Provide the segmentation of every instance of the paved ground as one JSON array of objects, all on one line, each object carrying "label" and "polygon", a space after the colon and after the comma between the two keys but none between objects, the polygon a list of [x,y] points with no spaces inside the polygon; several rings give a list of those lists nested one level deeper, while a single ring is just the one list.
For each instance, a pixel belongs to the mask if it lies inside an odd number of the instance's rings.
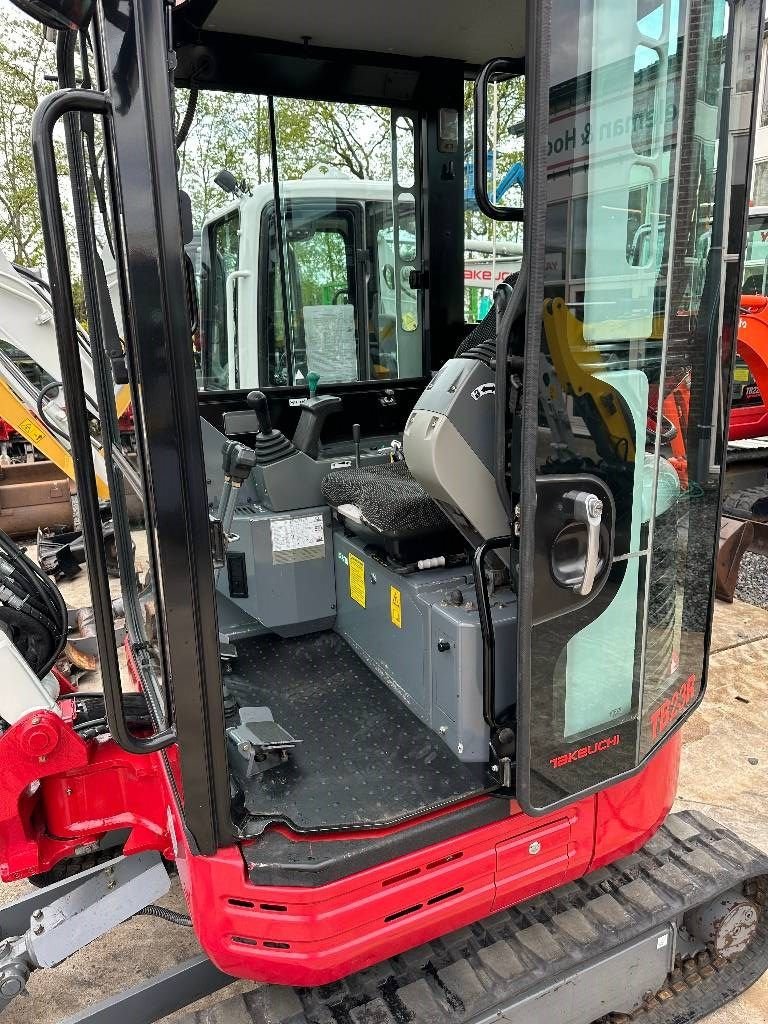
[{"label": "paved ground", "polygon": [[[768,611],[735,601],[731,606],[718,603],[713,638],[709,692],[700,711],[683,730],[684,749],[678,808],[694,807],[707,812],[768,852],[768,816],[765,797],[768,792]],[[30,997],[11,1006],[2,1017],[3,1024],[58,1024],[90,1003],[151,977],[163,968],[185,960],[197,950],[193,933],[160,920],[137,918],[116,929],[108,938],[75,956],[54,971],[40,972],[29,982]],[[707,1019],[709,1024],[768,1024],[768,980],[763,980],[739,999]],[[212,1006],[210,1024],[239,1024],[241,1018],[231,1015],[222,1002],[252,986],[239,982],[199,1006]],[[68,586],[66,596],[69,604],[84,603],[88,591],[83,577]],[[0,886],[0,902],[10,901],[26,887],[23,883]],[[164,904],[183,911],[183,898],[175,886]]]}]

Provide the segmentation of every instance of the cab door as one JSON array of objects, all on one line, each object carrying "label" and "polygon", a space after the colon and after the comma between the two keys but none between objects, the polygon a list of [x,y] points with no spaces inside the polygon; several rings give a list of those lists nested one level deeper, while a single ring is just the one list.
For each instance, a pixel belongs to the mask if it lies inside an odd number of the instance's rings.
[{"label": "cab door", "polygon": [[[516,795],[528,813],[543,813],[636,771],[687,717],[703,695],[713,596],[712,584],[719,520],[723,450],[743,236],[758,7],[697,0],[642,3],[612,0],[551,0],[550,49],[539,55],[541,119],[548,124],[548,138],[528,141],[527,159],[536,174],[526,197],[527,306],[520,497],[519,690]],[[690,408],[682,458],[673,457],[663,403],[677,391]],[[639,261],[632,242],[643,224],[659,242]],[[535,130],[536,101],[528,103],[527,131]]]}]

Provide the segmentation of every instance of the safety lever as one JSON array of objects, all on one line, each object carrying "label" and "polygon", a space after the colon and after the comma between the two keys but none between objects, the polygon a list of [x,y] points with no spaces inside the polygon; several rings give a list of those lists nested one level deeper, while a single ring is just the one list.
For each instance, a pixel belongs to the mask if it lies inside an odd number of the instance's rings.
[{"label": "safety lever", "polygon": [[230,535],[239,489],[248,478],[257,461],[256,452],[247,446],[234,441],[226,441],[222,448],[223,458],[224,484],[215,516],[211,516],[210,531],[213,558],[217,579],[220,570],[223,566],[225,551]]}]

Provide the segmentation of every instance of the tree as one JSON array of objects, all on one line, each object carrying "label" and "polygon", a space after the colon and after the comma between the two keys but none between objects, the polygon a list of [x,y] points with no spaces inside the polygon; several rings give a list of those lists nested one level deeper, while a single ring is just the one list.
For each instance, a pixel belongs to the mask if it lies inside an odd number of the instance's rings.
[{"label": "tree", "polygon": [[[266,96],[200,91],[193,125],[180,151],[179,164],[181,186],[191,195],[196,224],[200,224],[225,198],[213,179],[223,167],[252,186],[271,182],[272,174],[268,105]],[[275,102],[279,180],[296,180],[316,166],[339,169],[357,178],[388,179],[391,175],[390,138],[390,114],[386,109],[346,104],[279,98]],[[182,112],[189,94],[181,89],[177,95],[177,106]]]},{"label": "tree", "polygon": [[[213,180],[222,168],[230,170],[238,179],[244,178],[252,184],[260,184],[270,179],[268,111],[265,97],[202,91],[198,95],[193,125],[179,153],[179,170],[180,184],[190,195],[197,225],[201,224],[211,211],[222,204],[223,194]],[[177,107],[182,111],[190,96],[185,89],[177,92]]]},{"label": "tree", "polygon": [[14,262],[34,267],[45,261],[40,214],[31,148],[31,124],[33,114],[41,98],[56,86],[44,80],[46,75],[55,73],[55,51],[53,46],[45,41],[42,28],[32,20],[5,12],[5,21],[0,42],[0,181],[0,244]]}]

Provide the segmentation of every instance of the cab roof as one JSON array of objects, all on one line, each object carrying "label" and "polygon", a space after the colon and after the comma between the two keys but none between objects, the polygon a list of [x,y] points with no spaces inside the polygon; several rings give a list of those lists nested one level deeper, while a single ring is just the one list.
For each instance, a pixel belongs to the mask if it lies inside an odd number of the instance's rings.
[{"label": "cab roof", "polygon": [[495,56],[522,57],[525,43],[525,0],[414,0],[314,0],[283,0],[278,4],[224,0],[193,0],[189,7],[197,8],[200,27],[207,31],[259,37],[281,43],[298,44],[308,41],[312,46],[351,51],[366,51],[414,58],[427,57],[458,60],[470,64],[480,64]]}]

